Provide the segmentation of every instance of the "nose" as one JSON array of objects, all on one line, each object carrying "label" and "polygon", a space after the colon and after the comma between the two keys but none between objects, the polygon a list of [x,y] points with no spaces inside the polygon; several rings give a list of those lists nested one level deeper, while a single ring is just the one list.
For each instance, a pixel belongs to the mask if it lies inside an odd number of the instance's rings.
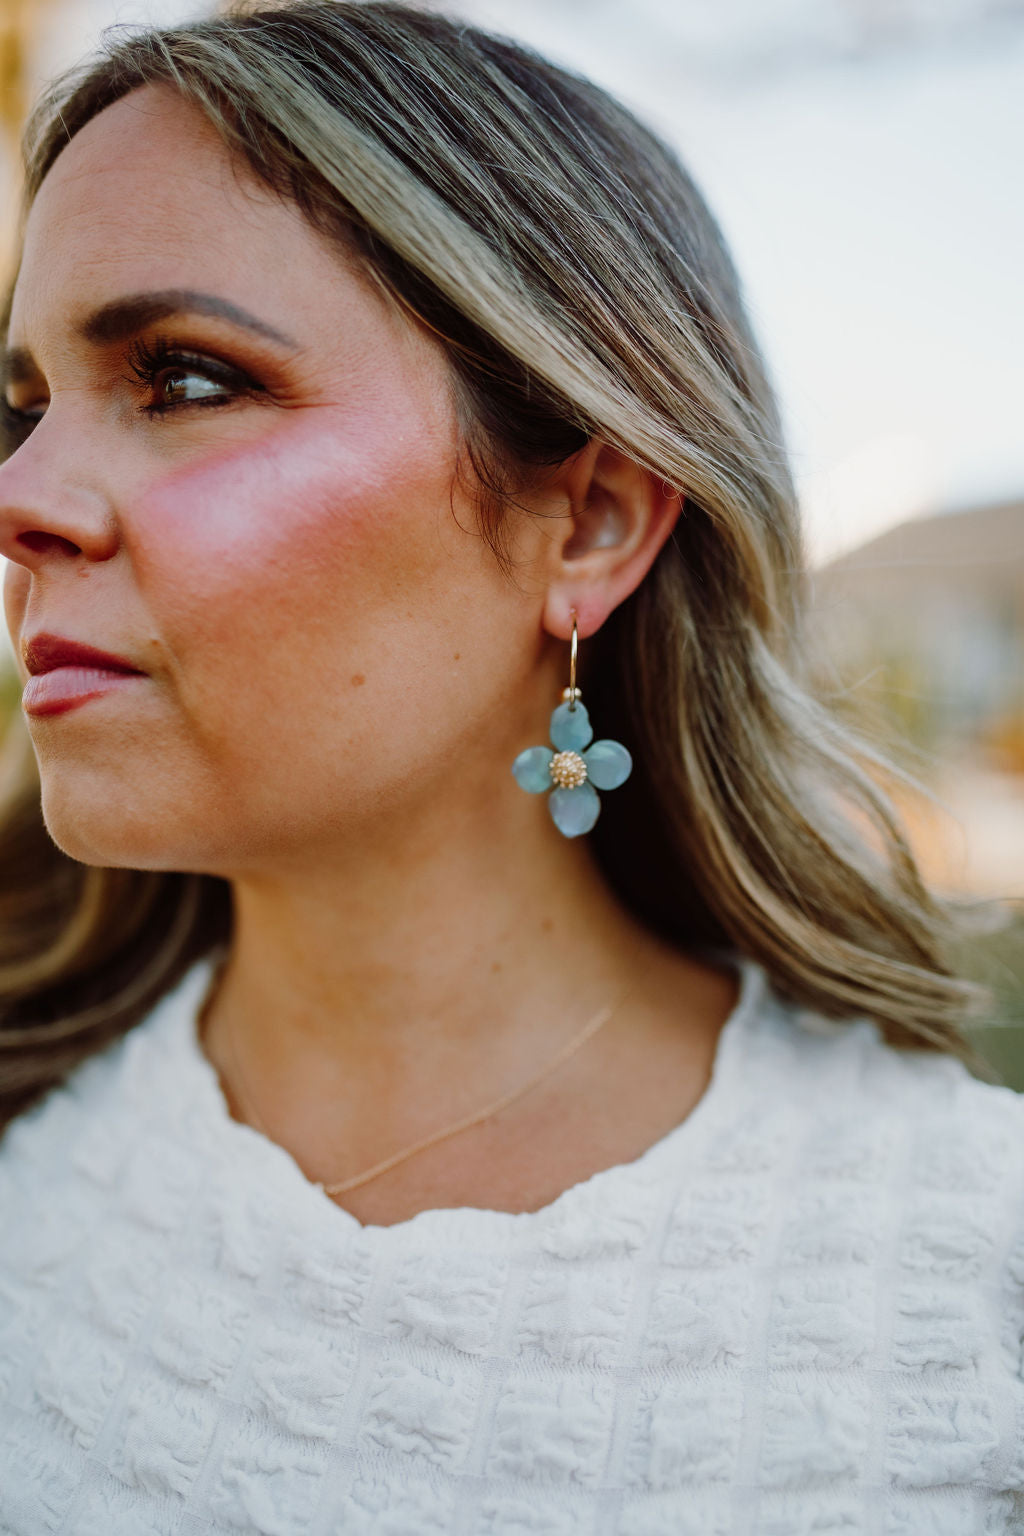
[{"label": "nose", "polygon": [[61,434],[49,410],[25,442],[0,466],[0,555],[38,575],[63,561],[96,562],[112,558],[119,543],[116,520],[93,457],[67,433]]}]

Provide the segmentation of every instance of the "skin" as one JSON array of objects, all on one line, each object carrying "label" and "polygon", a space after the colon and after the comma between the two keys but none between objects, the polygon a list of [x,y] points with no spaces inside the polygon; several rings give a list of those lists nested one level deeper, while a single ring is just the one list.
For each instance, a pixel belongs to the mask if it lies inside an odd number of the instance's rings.
[{"label": "skin", "polygon": [[[4,613],[16,649],[44,629],[126,656],[147,676],[60,716],[28,717],[50,835],[73,858],[91,864],[216,873],[232,882],[236,918],[229,961],[199,1032],[236,1118],[258,1116],[312,1180],[339,1181],[495,1098],[536,1071],[606,1002],[620,1004],[610,1023],[542,1087],[496,1118],[339,1199],[360,1221],[388,1225],[439,1204],[530,1211],[602,1168],[634,1158],[683,1119],[706,1089],[720,1026],[737,1001],[735,979],[677,952],[642,928],[602,881],[584,837],[567,841],[553,827],[542,797],[523,794],[509,772],[518,751],[546,740],[548,716],[567,681],[571,607],[578,611],[581,647],[646,575],[680,509],[647,474],[598,441],[552,471],[517,522],[518,578],[510,583],[475,530],[471,486],[456,478],[459,441],[445,356],[436,342],[359,275],[299,214],[236,165],[203,115],[163,87],[145,87],[100,113],[59,156],[30,211],[8,338],[34,360],[6,397],[38,423],[0,470],[0,549],[7,557]],[[243,307],[284,340],[255,335],[222,317],[184,313],[148,323],[141,334],[197,356],[146,385],[130,378],[127,339],[84,338],[80,324],[103,305],[152,290],[196,290]],[[210,357],[235,370],[230,384],[203,371]]]}]

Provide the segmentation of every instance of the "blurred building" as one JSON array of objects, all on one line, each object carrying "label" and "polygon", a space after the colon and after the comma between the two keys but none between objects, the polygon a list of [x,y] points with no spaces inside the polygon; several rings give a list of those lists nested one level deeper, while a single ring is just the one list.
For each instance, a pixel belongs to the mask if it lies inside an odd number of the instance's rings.
[{"label": "blurred building", "polygon": [[815,572],[816,613],[837,663],[848,673],[874,671],[877,688],[913,739],[926,751],[975,754],[990,767],[1024,774],[1024,500],[916,519],[892,529]]},{"label": "blurred building", "polygon": [[896,742],[911,742],[917,751],[909,766],[939,795],[949,815],[922,803],[907,806],[924,861],[936,878],[995,894],[1024,896],[1024,500],[915,519],[892,529],[813,573],[814,617],[820,653],[828,658],[825,680],[860,697],[890,721]]}]

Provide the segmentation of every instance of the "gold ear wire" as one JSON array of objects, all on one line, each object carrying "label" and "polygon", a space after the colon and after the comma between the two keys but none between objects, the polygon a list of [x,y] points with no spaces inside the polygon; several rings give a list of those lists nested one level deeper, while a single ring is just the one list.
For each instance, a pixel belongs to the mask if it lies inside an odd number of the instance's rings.
[{"label": "gold ear wire", "polygon": [[576,611],[574,607],[570,611],[572,618],[572,628],[570,650],[570,680],[568,688],[563,689],[562,695],[563,701],[568,701],[570,710],[574,712],[576,708],[576,701],[581,697],[580,690],[575,686],[578,645],[577,620]]}]

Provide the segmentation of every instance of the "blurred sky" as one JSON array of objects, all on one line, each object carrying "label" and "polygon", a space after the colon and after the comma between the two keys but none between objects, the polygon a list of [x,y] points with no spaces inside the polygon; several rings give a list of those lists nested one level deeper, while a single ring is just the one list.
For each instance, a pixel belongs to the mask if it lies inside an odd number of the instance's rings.
[{"label": "blurred sky", "polygon": [[[1024,196],[1024,0],[513,0],[456,0],[443,8],[520,37],[608,86],[676,146],[704,191],[732,247],[782,404],[813,558],[819,562],[917,513],[1024,495]],[[87,52],[103,25],[195,16],[208,8],[198,0],[33,0],[46,38],[33,61],[38,78]]]}]

